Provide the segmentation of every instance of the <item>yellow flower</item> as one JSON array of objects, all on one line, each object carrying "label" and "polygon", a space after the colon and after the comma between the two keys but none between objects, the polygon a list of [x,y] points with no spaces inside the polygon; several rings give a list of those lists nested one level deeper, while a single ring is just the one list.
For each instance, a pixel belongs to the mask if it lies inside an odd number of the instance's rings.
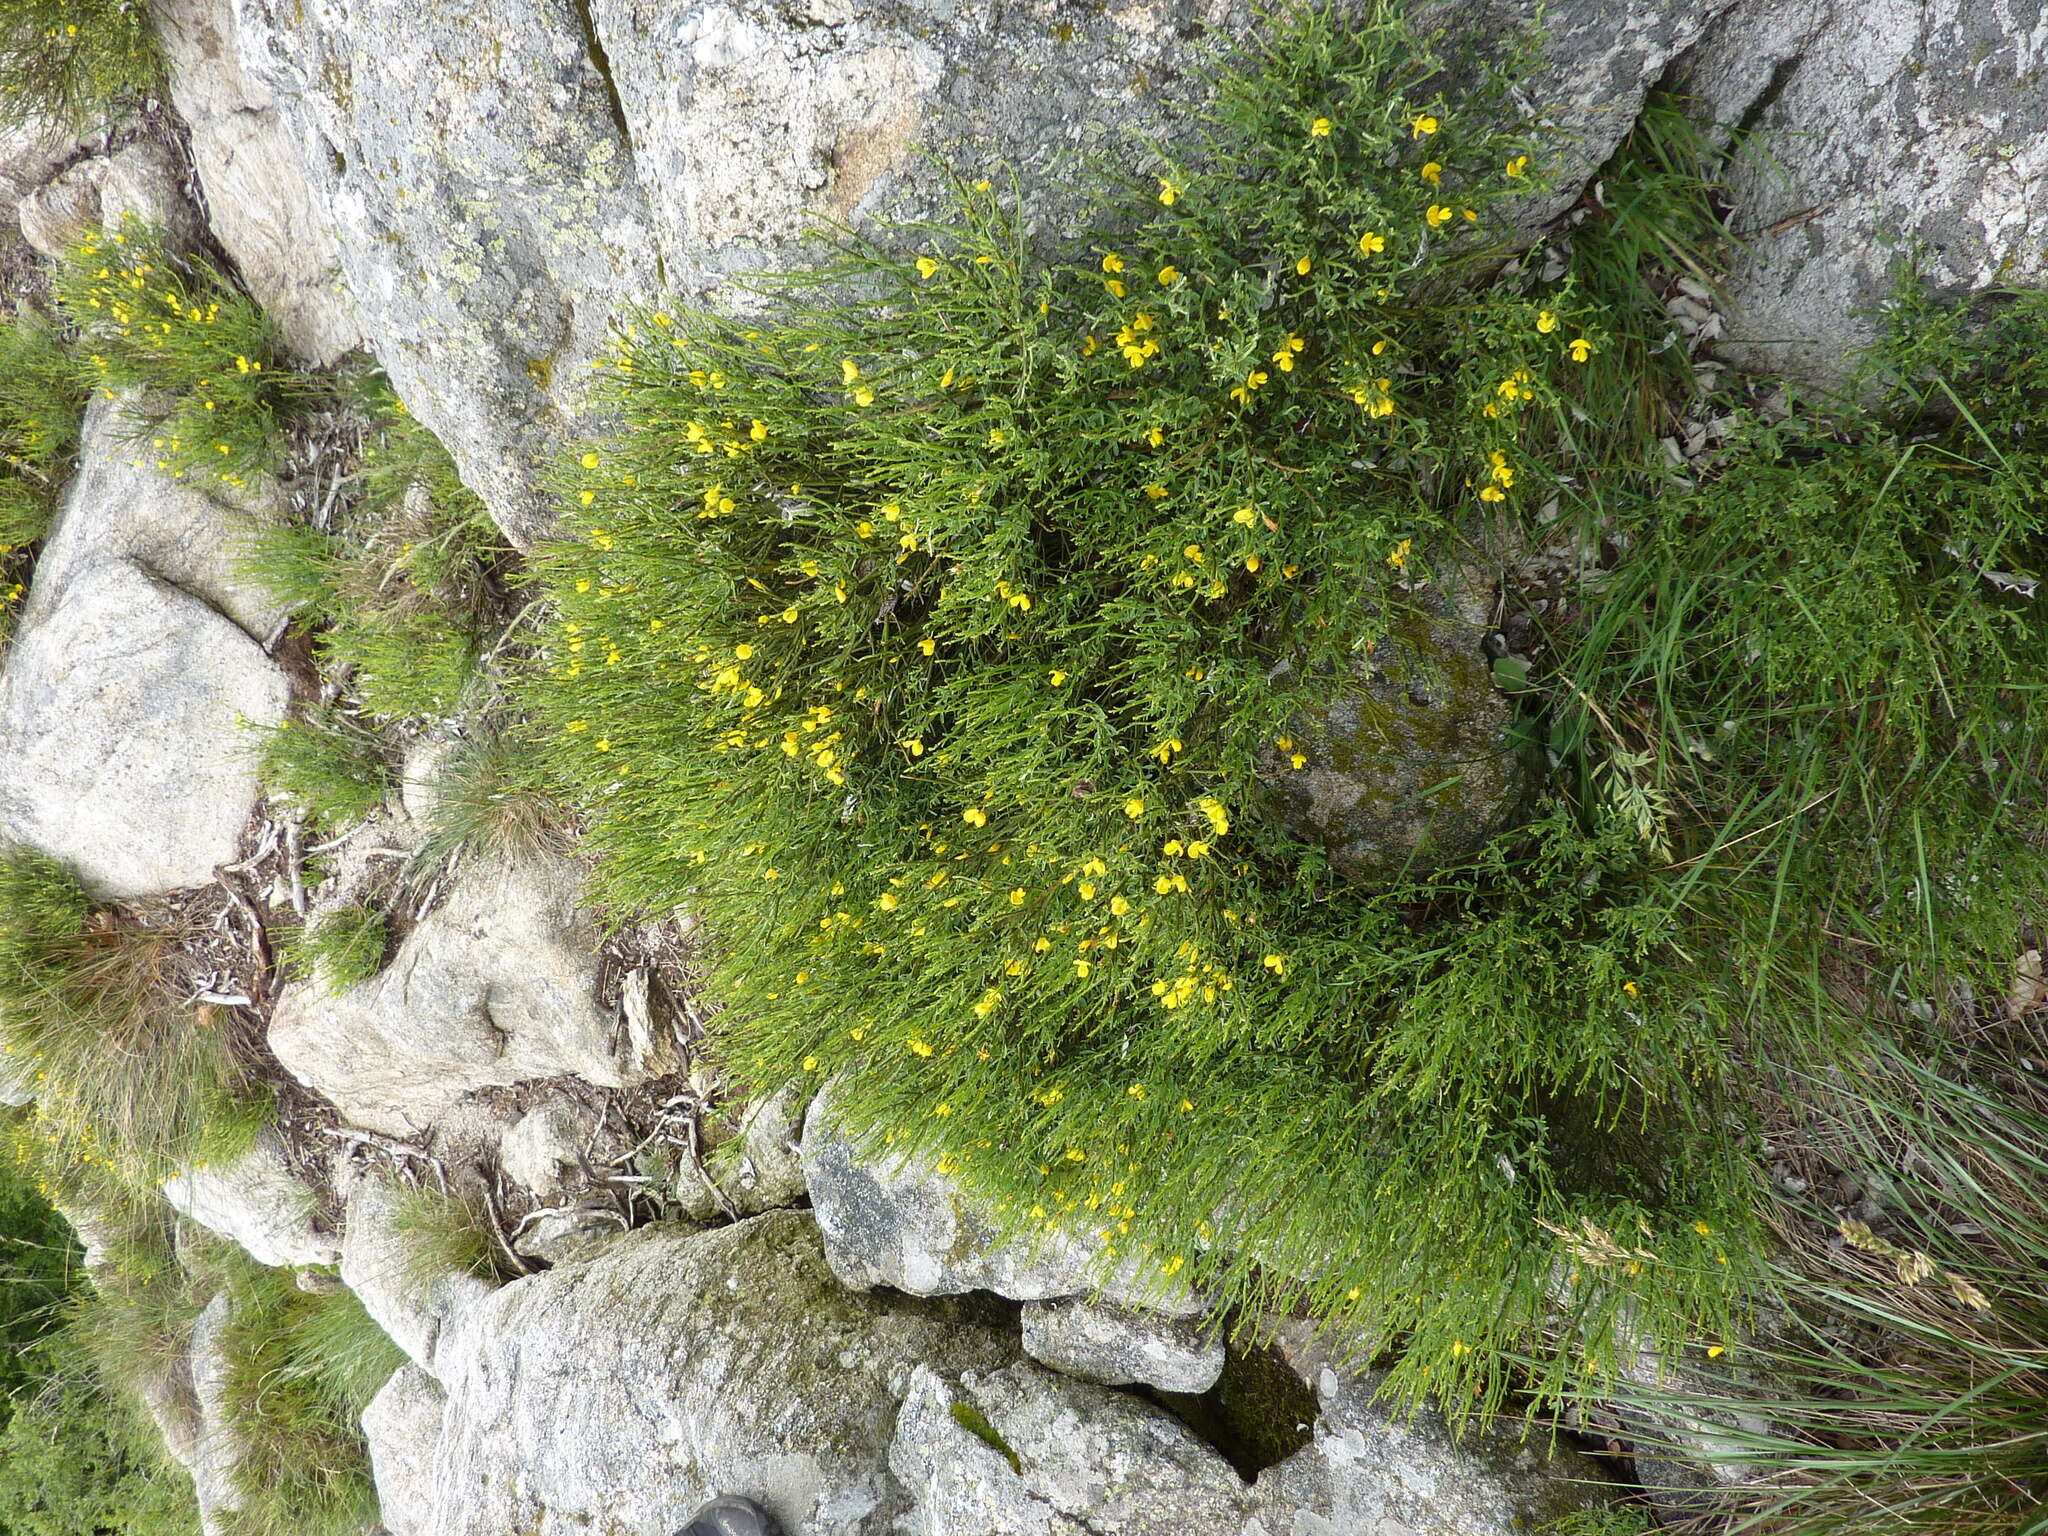
[{"label": "yellow flower", "polygon": [[1585,363],[1593,353],[1593,345],[1587,338],[1579,337],[1570,342],[1568,348],[1572,360],[1579,363]]},{"label": "yellow flower", "polygon": [[1145,801],[1139,797],[1130,797],[1124,804],[1123,808],[1126,815],[1132,819],[1139,819],[1144,813],[1146,808]]},{"label": "yellow flower", "polygon": [[1701,1236],[1712,1235],[1713,1231],[1712,1227],[1702,1219],[1693,1223],[1693,1230]]},{"label": "yellow flower", "polygon": [[1113,915],[1121,917],[1128,914],[1131,909],[1131,905],[1127,898],[1119,895],[1111,898],[1110,908]]},{"label": "yellow flower", "polygon": [[1156,276],[1158,283],[1163,287],[1170,287],[1179,280],[1180,275],[1176,267],[1170,264],[1159,269]]},{"label": "yellow flower", "polygon": [[1514,157],[1505,163],[1504,174],[1510,178],[1520,178],[1525,174],[1530,158],[1525,154]]},{"label": "yellow flower", "polygon": [[934,258],[927,256],[921,256],[916,259],[915,265],[921,279],[929,280],[939,269],[939,263]]},{"label": "yellow flower", "polygon": [[1426,211],[1425,219],[1431,229],[1438,229],[1453,218],[1454,212],[1451,208],[1437,204],[1431,204]]},{"label": "yellow flower", "polygon": [[1106,282],[1106,287],[1113,296],[1119,298],[1125,297],[1127,292],[1126,286],[1120,278],[1108,278]]},{"label": "yellow flower", "polygon": [[1162,205],[1171,206],[1176,202],[1181,190],[1171,179],[1161,178],[1159,182],[1158,200]]},{"label": "yellow flower", "polygon": [[1540,333],[1548,334],[1556,329],[1558,322],[1553,312],[1547,310],[1539,311],[1535,324]]},{"label": "yellow flower", "polygon": [[1362,255],[1369,256],[1384,252],[1386,245],[1384,237],[1372,231],[1366,231],[1359,236],[1358,245]]},{"label": "yellow flower", "polygon": [[1482,488],[1479,494],[1482,500],[1491,503],[1497,503],[1505,500],[1505,494],[1497,485],[1489,484]]},{"label": "yellow flower", "polygon": [[842,381],[843,385],[850,385],[860,377],[860,370],[854,359],[846,358],[841,361]]},{"label": "yellow flower", "polygon": [[1313,263],[1310,256],[1304,255],[1298,259],[1295,265],[1295,269],[1298,275],[1306,276],[1311,272]]},{"label": "yellow flower", "polygon": [[1009,893],[1009,901],[1012,906],[1022,906],[1027,898],[1027,892],[1021,888],[1014,888]]},{"label": "yellow flower", "polygon": [[1327,117],[1317,117],[1311,124],[1309,130],[1310,136],[1318,138],[1325,138],[1329,136],[1332,130],[1332,123]]},{"label": "yellow flower", "polygon": [[914,1038],[908,1042],[908,1049],[914,1054],[922,1058],[929,1058],[933,1053],[933,1047],[921,1039]]},{"label": "yellow flower", "polygon": [[1262,961],[1264,968],[1271,970],[1278,976],[1284,977],[1286,970],[1287,962],[1284,956],[1277,954],[1267,954]]},{"label": "yellow flower", "polygon": [[1256,510],[1251,506],[1247,505],[1238,509],[1232,516],[1233,522],[1245,526],[1251,526],[1256,520]]},{"label": "yellow flower", "polygon": [[1391,550],[1387,557],[1387,563],[1396,570],[1406,570],[1413,539],[1404,538]]},{"label": "yellow flower", "polygon": [[1637,983],[1632,980],[1624,982],[1622,990],[1630,997],[1633,998],[1637,996],[1639,991]]},{"label": "yellow flower", "polygon": [[1421,179],[1433,185],[1439,185],[1443,167],[1439,162],[1429,161],[1422,166],[1419,172]]},{"label": "yellow flower", "polygon": [[1062,686],[1069,676],[1068,672],[1058,669],[1052,669],[1049,674],[1049,679],[1051,686],[1056,688]]},{"label": "yellow flower", "polygon": [[1114,275],[1124,270],[1124,262],[1120,255],[1112,252],[1104,255],[1101,260],[1101,268],[1104,273]]},{"label": "yellow flower", "polygon": [[935,654],[936,642],[934,638],[928,636],[921,638],[918,642],[918,648],[925,656],[929,657]]},{"label": "yellow flower", "polygon": [[1436,133],[1441,125],[1435,116],[1424,113],[1418,115],[1409,120],[1414,137],[1418,138]]},{"label": "yellow flower", "polygon": [[978,807],[970,807],[962,812],[962,820],[968,825],[979,828],[987,825],[988,818],[986,812]]},{"label": "yellow flower", "polygon": [[886,893],[876,899],[875,904],[877,908],[883,911],[894,911],[900,904],[900,898],[893,893]]},{"label": "yellow flower", "polygon": [[1090,961],[1077,958],[1073,963],[1077,977],[1086,978],[1092,969]]},{"label": "yellow flower", "polygon": [[1708,1347],[1705,1353],[1709,1359],[1718,1359],[1725,1351],[1725,1346],[1717,1345],[1713,1345]]},{"label": "yellow flower", "polygon": [[855,391],[854,398],[857,405],[864,407],[872,405],[875,398],[873,391],[865,385]]},{"label": "yellow flower", "polygon": [[588,469],[596,469],[600,462],[599,456],[594,450],[583,454],[580,461],[583,468]]}]

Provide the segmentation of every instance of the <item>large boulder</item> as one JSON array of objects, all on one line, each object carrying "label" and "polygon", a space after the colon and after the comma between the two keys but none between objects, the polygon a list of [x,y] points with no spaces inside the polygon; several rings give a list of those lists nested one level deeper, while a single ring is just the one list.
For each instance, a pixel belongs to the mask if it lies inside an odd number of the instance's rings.
[{"label": "large boulder", "polygon": [[1348,882],[1377,883],[1430,870],[1474,851],[1519,819],[1531,797],[1534,773],[1511,738],[1514,702],[1496,686],[1488,644],[1490,604],[1485,588],[1467,571],[1451,569],[1378,617],[1387,632],[1351,664],[1348,678],[1301,678],[1302,693],[1318,701],[1291,720],[1284,736],[1261,747],[1259,775],[1293,833],[1327,851],[1332,870]]},{"label": "large boulder", "polygon": [[920,1361],[949,1372],[993,1368],[1015,1358],[1015,1339],[955,1305],[850,1294],[834,1281],[808,1215],[785,1210],[702,1234],[648,1227],[612,1241],[597,1258],[513,1283],[459,1315],[441,1341],[435,1365],[447,1402],[425,1530],[433,1536],[559,1536],[592,1529],[665,1533],[678,1527],[703,1500],[725,1492],[756,1498],[804,1536],[881,1536],[899,1531],[908,1501],[888,1476],[887,1457],[911,1368]]},{"label": "large boulder", "polygon": [[365,1409],[361,1417],[384,1527],[393,1536],[426,1536],[428,1519],[433,1507],[433,1465],[445,1410],[445,1395],[432,1376],[414,1364],[399,1368]]},{"label": "large boulder", "polygon": [[331,214],[309,187],[296,144],[262,84],[241,67],[236,46],[239,28],[233,0],[150,0],[155,33],[165,58],[171,98],[188,127],[191,159],[207,200],[212,234],[233,262],[243,284],[270,316],[293,351],[311,364],[328,365],[359,344],[361,333],[341,281],[339,251]]},{"label": "large boulder", "polygon": [[1747,366],[1793,374],[1828,386],[1843,380],[1852,350],[1876,340],[1895,262],[1916,250],[1927,282],[1956,293],[2048,283],[2048,45],[2042,24],[1996,0],[1742,0],[1675,70],[1674,83],[1706,118],[1745,129],[1751,141],[1730,167],[1727,191],[1741,243],[1721,296],[1727,311],[1722,353]]},{"label": "large boulder", "polygon": [[279,616],[274,604],[234,575],[233,545],[243,512],[158,472],[132,443],[139,426],[127,402],[97,401],[87,416],[78,467],[46,543],[0,678],[0,838],[36,847],[75,866],[87,884],[106,897],[129,897],[209,883],[216,865],[232,860],[260,792],[246,725],[271,725],[284,716],[288,685],[259,642]]},{"label": "large boulder", "polygon": [[494,1282],[455,1265],[434,1233],[407,1222],[403,1206],[406,1195],[384,1178],[363,1174],[347,1192],[339,1260],[341,1277],[382,1330],[420,1367],[433,1373],[444,1332],[455,1319],[493,1294]]},{"label": "large boulder", "polygon": [[1167,1392],[1197,1395],[1215,1386],[1225,1364],[1225,1349],[1217,1332],[1190,1322],[1074,1299],[1047,1303],[1026,1303],[1022,1310],[1022,1342],[1026,1353],[1042,1363],[1078,1379],[1109,1386],[1145,1384]]},{"label": "large boulder", "polygon": [[567,859],[471,868],[403,940],[389,964],[373,978],[337,996],[316,982],[295,983],[280,996],[268,1034],[278,1060],[301,1081],[328,1096],[356,1125],[407,1137],[432,1126],[477,1090],[567,1074],[614,1088],[644,1074],[644,1065],[623,1058],[614,1045],[616,1019],[596,1001],[598,935],[580,906],[580,870]]}]

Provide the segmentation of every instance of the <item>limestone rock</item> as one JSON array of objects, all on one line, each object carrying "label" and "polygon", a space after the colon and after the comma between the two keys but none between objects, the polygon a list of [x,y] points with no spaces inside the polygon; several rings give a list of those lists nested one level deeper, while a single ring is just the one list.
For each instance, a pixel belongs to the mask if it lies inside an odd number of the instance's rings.
[{"label": "limestone rock", "polygon": [[354,1291],[368,1313],[417,1365],[434,1372],[444,1330],[460,1315],[489,1296],[495,1288],[490,1281],[454,1267],[438,1257],[431,1243],[400,1226],[400,1193],[385,1179],[364,1175],[347,1194],[339,1265],[343,1282]]},{"label": "limestone rock", "polygon": [[889,1478],[886,1459],[911,1365],[920,1361],[953,1372],[992,1367],[1015,1357],[1015,1342],[953,1305],[849,1294],[834,1282],[808,1214],[783,1210],[702,1234],[647,1227],[614,1240],[593,1260],[514,1282],[457,1318],[441,1341],[436,1367],[448,1402],[425,1529],[437,1536],[557,1535],[582,1530],[669,1532],[715,1493],[751,1496],[804,1536],[881,1536],[901,1530],[906,1501]]},{"label": "limestone rock", "polygon": [[360,1420],[367,1443],[384,1526],[392,1536],[427,1536],[429,1513],[433,1504],[433,1461],[443,1419],[445,1396],[435,1379],[416,1365],[400,1366],[365,1409]]},{"label": "limestone rock", "polygon": [[1068,1236],[1009,1237],[993,1212],[929,1160],[865,1148],[846,1135],[832,1120],[830,1086],[813,1103],[805,1124],[802,1164],[832,1270],[850,1287],[889,1286],[913,1295],[934,1296],[984,1289],[1018,1301],[1043,1301],[1096,1293],[1111,1304],[1136,1305],[1173,1317],[1199,1317],[1207,1307],[1187,1290],[1162,1287],[1157,1266],[1132,1259],[1121,1269],[1104,1274],[1090,1250]]},{"label": "limestone rock", "polygon": [[713,1175],[739,1214],[753,1214],[798,1202],[807,1192],[800,1147],[806,1101],[799,1087],[792,1085],[750,1106],[743,1116],[733,1148],[736,1155],[714,1163]]},{"label": "limestone rock", "polygon": [[383,972],[337,997],[312,984],[293,985],[281,995],[270,1026],[270,1044],[282,1064],[303,1082],[329,1096],[353,1122],[373,1130],[408,1137],[431,1125],[477,1089],[569,1074],[603,1086],[622,1086],[629,1076],[612,1050],[614,1021],[595,1001],[598,938],[578,905],[581,882],[577,865],[565,859],[497,867],[473,865],[404,940]]},{"label": "limestone rock", "polygon": [[340,1260],[338,1240],[321,1229],[313,1195],[290,1171],[276,1137],[266,1130],[245,1155],[222,1165],[193,1167],[163,1182],[163,1194],[171,1205],[190,1220],[238,1243],[259,1263],[270,1266],[331,1266]]},{"label": "limestone rock", "polygon": [[240,60],[270,91],[296,139],[298,163],[337,226],[342,267],[368,341],[414,414],[439,435],[511,538],[528,544],[549,522],[536,472],[574,426],[592,359],[602,348],[614,307],[657,290],[657,266],[627,147],[574,7],[565,0],[513,0],[489,7],[407,4],[397,0],[245,0],[238,7]]},{"label": "limestone rock", "polygon": [[1107,1386],[1146,1384],[1171,1393],[1202,1393],[1214,1386],[1224,1366],[1225,1352],[1220,1341],[1193,1324],[1076,1300],[1051,1303],[1028,1303],[1023,1307],[1022,1332],[1024,1351],[1042,1363],[1075,1378]]},{"label": "limestone rock", "polygon": [[1742,243],[1721,296],[1729,311],[1722,353],[1741,364],[1836,385],[1847,372],[1847,352],[1877,337],[1877,307],[1889,290],[1891,265],[1915,242],[1923,248],[1925,280],[1950,292],[2048,284],[2048,127],[2041,79],[2048,62],[2048,28],[1993,0],[1742,0],[1675,72],[1674,83],[1710,121],[1743,125],[1764,152],[1738,156],[1727,185]]},{"label": "limestone rock", "polygon": [[563,1095],[551,1095],[527,1111],[505,1134],[499,1146],[499,1164],[507,1177],[547,1200],[561,1193],[565,1175],[576,1171],[585,1160],[597,1124],[594,1113],[578,1102]]},{"label": "limestone rock", "polygon": [[0,835],[72,863],[86,882],[104,896],[134,896],[210,882],[215,865],[231,860],[258,793],[252,753],[239,724],[266,725],[281,719],[287,699],[286,679],[248,632],[266,606],[230,577],[228,511],[196,490],[134,465],[120,407],[99,401],[88,416],[80,463],[41,557],[0,682]]},{"label": "limestone rock", "polygon": [[235,0],[151,0],[155,33],[165,58],[172,100],[189,128],[192,159],[208,203],[212,233],[233,261],[243,284],[277,324],[288,345],[310,364],[330,365],[359,343],[361,332],[340,279],[340,261],[331,214],[308,184],[298,145],[276,111],[267,90],[242,67],[236,51],[240,31]]},{"label": "limestone rock", "polygon": [[1486,646],[1488,598],[1468,573],[1454,571],[1420,591],[1391,616],[1386,636],[1355,662],[1348,679],[1303,680],[1303,694],[1320,700],[1289,722],[1287,749],[1271,743],[1260,751],[1259,778],[1295,834],[1326,849],[1334,871],[1349,882],[1376,883],[1426,871],[1472,852],[1520,818],[1530,797],[1532,773],[1509,739],[1513,701],[1496,687]]}]

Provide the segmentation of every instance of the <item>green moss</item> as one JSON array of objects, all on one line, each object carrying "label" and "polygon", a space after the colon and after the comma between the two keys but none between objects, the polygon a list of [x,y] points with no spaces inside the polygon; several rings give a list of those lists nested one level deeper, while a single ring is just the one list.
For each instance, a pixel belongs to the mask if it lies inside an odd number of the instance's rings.
[{"label": "green moss", "polygon": [[1020,1458],[982,1411],[973,1404],[962,1399],[955,1399],[948,1410],[955,1422],[997,1451],[1008,1461],[1013,1471],[1021,1475],[1022,1465]]}]

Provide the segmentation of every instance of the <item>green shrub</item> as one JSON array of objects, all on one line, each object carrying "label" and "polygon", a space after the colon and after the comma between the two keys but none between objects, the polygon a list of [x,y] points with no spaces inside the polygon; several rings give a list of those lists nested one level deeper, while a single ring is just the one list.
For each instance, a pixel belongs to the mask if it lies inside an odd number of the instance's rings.
[{"label": "green shrub", "polygon": [[317,643],[323,665],[345,670],[346,686],[368,714],[384,719],[454,714],[479,659],[475,635],[449,626],[447,616],[430,611],[356,613],[338,619]]},{"label": "green shrub", "polygon": [[1080,1235],[1163,1283],[1181,1271],[1258,1306],[1303,1306],[1407,1343],[1396,1386],[1499,1393],[1498,1343],[1546,1331],[1559,1304],[1578,1324],[1552,1335],[1559,1367],[1607,1357],[1622,1321],[1666,1341],[1724,1315],[1749,1250],[1739,1109],[1725,1089],[1732,1004],[1678,962],[1681,902],[1630,818],[1554,807],[1468,864],[1381,890],[1348,889],[1267,810],[1258,775],[1315,686],[1403,616],[1408,583],[1473,558],[1472,530],[1600,475],[1558,427],[1603,379],[1607,314],[1512,255],[1506,224],[1541,173],[1541,145],[1492,92],[1447,104],[1436,58],[1396,23],[1301,15],[1221,82],[1212,123],[1108,207],[1084,259],[1038,264],[1008,200],[984,182],[962,187],[957,220],[840,242],[828,266],[779,288],[773,328],[657,311],[630,320],[607,375],[621,431],[590,446],[567,479],[576,536],[539,556],[556,620],[528,695],[544,750],[603,853],[599,891],[624,911],[689,903],[708,919],[729,1065],[756,1084],[832,1076],[855,1128],[927,1148],[999,1200],[1013,1222]]},{"label": "green shrub", "polygon": [[35,1073],[38,1121],[79,1173],[117,1183],[150,1183],[190,1154],[213,1107],[227,1093],[236,1073],[212,1012],[184,1007],[180,933],[172,924],[146,925],[94,907],[67,868],[36,853],[0,853],[0,1048]]},{"label": "green shrub", "polygon": [[170,475],[240,489],[251,475],[273,471],[281,464],[285,424],[330,387],[294,369],[275,327],[258,304],[202,259],[169,252],[157,231],[129,220],[119,231],[87,237],[60,262],[54,285],[60,307],[79,332],[84,375],[107,392],[133,387],[146,391],[135,447],[141,458]]},{"label": "green shrub", "polygon": [[82,132],[102,127],[121,104],[136,104],[163,89],[162,65],[143,0],[7,0],[0,7],[0,123],[14,125],[48,119]]},{"label": "green shrub", "polygon": [[265,732],[259,751],[259,773],[268,792],[283,797],[324,831],[332,832],[356,823],[378,810],[391,786],[389,770],[376,736],[338,710],[329,708],[309,712]]},{"label": "green shrub", "polygon": [[331,992],[338,994],[374,976],[381,969],[390,936],[384,915],[378,908],[360,904],[340,907],[317,918],[307,925],[302,938],[289,948],[293,967],[317,979]]}]

